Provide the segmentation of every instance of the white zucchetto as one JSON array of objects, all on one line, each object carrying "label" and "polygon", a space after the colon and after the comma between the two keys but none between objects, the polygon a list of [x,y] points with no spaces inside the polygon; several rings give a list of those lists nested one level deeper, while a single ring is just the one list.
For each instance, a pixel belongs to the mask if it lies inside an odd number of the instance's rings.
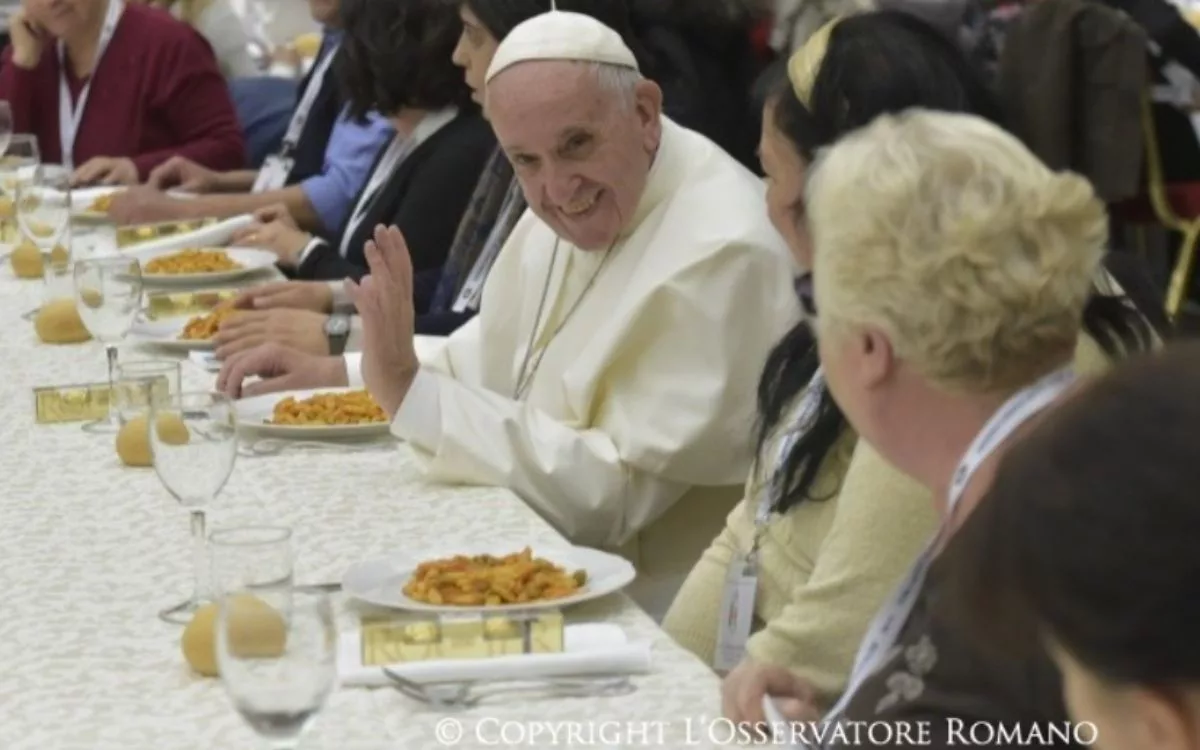
[{"label": "white zucchetto", "polygon": [[499,46],[488,69],[485,82],[489,83],[500,72],[518,63],[539,60],[559,60],[608,64],[638,70],[639,66],[634,55],[617,32],[590,16],[577,13],[554,10],[529,19],[513,29]]}]

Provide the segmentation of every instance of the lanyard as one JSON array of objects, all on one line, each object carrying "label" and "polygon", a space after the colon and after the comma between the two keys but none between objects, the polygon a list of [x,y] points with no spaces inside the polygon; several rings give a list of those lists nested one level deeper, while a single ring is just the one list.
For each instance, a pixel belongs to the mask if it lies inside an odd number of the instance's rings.
[{"label": "lanyard", "polygon": [[60,143],[64,168],[74,169],[73,158],[74,145],[90,93],[90,89],[105,53],[114,34],[124,8],[124,0],[109,0],[106,16],[97,45],[95,61],[90,74],[79,95],[78,101],[73,105],[67,78],[68,62],[64,42],[58,41],[56,46],[59,65],[59,88],[60,92],[59,115]]},{"label": "lanyard", "polygon": [[879,668],[896,640],[917,599],[937,550],[944,539],[949,536],[951,520],[966,488],[977,470],[1016,430],[1056,400],[1073,382],[1075,377],[1072,369],[1064,368],[1047,375],[1036,383],[1014,395],[988,421],[969,447],[958,465],[948,492],[945,516],[934,538],[914,564],[906,578],[872,623],[858,653],[846,690],[826,718],[837,719],[851,701],[863,682]]},{"label": "lanyard", "polygon": [[770,482],[761,492],[758,506],[755,517],[755,532],[752,553],[757,553],[762,534],[770,519],[772,509],[777,506],[785,490],[784,481],[784,469],[786,460],[797,442],[811,429],[817,416],[822,396],[825,390],[825,382],[822,369],[818,368],[811,379],[803,395],[794,420],[781,441],[774,470]]},{"label": "lanyard", "polygon": [[511,214],[518,208],[521,191],[519,184],[515,180],[510,183],[507,194],[483,249],[469,273],[468,277],[452,307],[454,313],[463,313],[468,309],[477,310],[480,304],[484,283],[507,236],[504,228],[511,224]]},{"label": "lanyard", "polygon": [[325,78],[340,47],[340,42],[330,47],[310,77],[300,100],[297,104],[282,142],[282,153],[285,157],[293,153],[298,145],[309,116],[319,94],[323,87]]}]

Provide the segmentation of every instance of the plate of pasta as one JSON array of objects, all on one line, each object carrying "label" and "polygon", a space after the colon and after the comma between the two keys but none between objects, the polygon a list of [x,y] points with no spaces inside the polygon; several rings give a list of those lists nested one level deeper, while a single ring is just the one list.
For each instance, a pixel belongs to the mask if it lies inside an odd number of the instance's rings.
[{"label": "plate of pasta", "polygon": [[140,320],[135,323],[130,332],[137,339],[157,347],[180,351],[203,351],[215,349],[213,338],[216,334],[222,321],[238,312],[232,305],[223,304],[209,312],[190,316],[179,316],[155,320]]},{"label": "plate of pasta", "polygon": [[394,609],[423,612],[498,612],[564,608],[620,591],[637,577],[632,564],[619,556],[587,547],[488,543],[422,550],[363,561],[349,568],[342,578],[342,590],[367,604]]},{"label": "plate of pasta", "polygon": [[365,390],[348,388],[328,388],[324,389],[282,392],[241,399],[235,402],[239,426],[264,436],[315,440],[345,438],[369,438],[389,434],[390,418]]},{"label": "plate of pasta", "polygon": [[152,250],[136,251],[129,253],[141,263],[143,280],[153,284],[178,285],[195,285],[233,281],[275,267],[276,257],[272,252],[249,248],[236,248],[193,247],[171,250]]}]

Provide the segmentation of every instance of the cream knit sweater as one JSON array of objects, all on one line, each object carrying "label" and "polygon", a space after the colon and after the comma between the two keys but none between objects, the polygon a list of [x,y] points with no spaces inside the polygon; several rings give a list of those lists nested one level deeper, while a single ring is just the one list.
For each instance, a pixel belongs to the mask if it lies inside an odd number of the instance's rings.
[{"label": "cream knit sweater", "polygon": [[[844,689],[856,652],[873,616],[918,555],[936,528],[937,517],[927,490],[896,469],[847,429],[824,461],[811,495],[825,500],[806,500],[782,517],[775,517],[765,533],[761,548],[755,629],[747,644],[747,655],[756,661],[787,666],[814,686],[823,705],[830,705]],[[732,559],[751,548],[758,492],[771,467],[750,477],[745,497],[727,518],[727,524],[690,573],[663,622],[664,629],[682,645],[711,665],[714,659],[720,605],[727,569]],[[1077,349],[1075,364],[1081,375],[1102,371],[1108,360],[1093,339],[1083,336]],[[769,444],[764,455],[776,456],[778,446]]]}]

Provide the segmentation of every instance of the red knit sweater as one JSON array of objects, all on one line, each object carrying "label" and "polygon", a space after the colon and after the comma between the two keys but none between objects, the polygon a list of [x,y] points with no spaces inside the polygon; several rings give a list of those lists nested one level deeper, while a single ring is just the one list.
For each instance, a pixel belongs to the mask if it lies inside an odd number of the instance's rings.
[{"label": "red knit sweater", "polygon": [[[98,156],[133,158],[143,180],[151,169],[174,155],[182,155],[217,171],[245,167],[245,145],[231,97],[208,42],[188,25],[155,8],[131,2],[125,8],[110,43],[92,77],[93,82],[73,149],[74,163],[77,167]],[[15,131],[37,135],[43,163],[62,163],[59,123],[59,61],[54,42],[46,42],[38,67],[27,71],[12,64],[12,49],[5,49],[0,76],[0,98],[12,103]],[[75,100],[86,82],[75,78],[67,63],[68,85]]]}]

